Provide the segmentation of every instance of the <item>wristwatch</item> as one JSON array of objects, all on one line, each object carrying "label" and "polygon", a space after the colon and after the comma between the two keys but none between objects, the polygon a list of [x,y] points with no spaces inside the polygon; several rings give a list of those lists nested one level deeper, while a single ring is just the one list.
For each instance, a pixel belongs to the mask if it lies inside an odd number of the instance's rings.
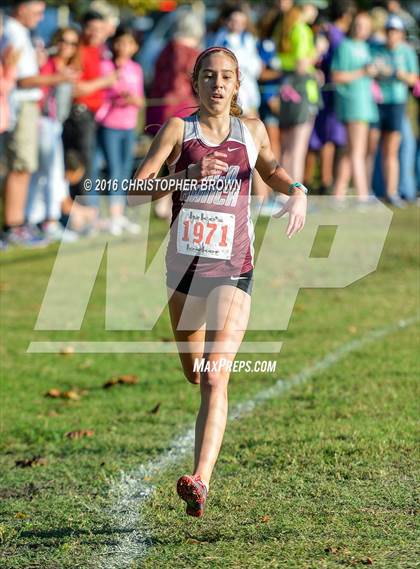
[{"label": "wristwatch", "polygon": [[293,189],[295,188],[299,188],[301,190],[307,195],[308,193],[308,188],[299,182],[295,182],[295,183],[290,184],[288,190],[289,195],[291,194]]}]

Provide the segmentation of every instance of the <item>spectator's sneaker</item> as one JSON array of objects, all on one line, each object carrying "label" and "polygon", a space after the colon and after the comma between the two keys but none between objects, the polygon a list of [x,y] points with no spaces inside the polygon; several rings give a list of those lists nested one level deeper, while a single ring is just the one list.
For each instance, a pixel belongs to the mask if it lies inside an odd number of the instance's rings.
[{"label": "spectator's sneaker", "polygon": [[208,490],[205,484],[201,479],[199,475],[192,476],[188,475],[184,475],[177,481],[177,494],[187,503],[186,514],[196,517],[200,517],[203,515],[208,492]]},{"label": "spectator's sneaker", "polygon": [[386,201],[393,207],[395,207],[401,209],[406,208],[407,206],[406,202],[398,195],[394,195],[392,196],[388,196]]},{"label": "spectator's sneaker", "polygon": [[3,251],[7,249],[8,247],[9,246],[7,241],[4,236],[1,236],[0,239],[0,251]]},{"label": "spectator's sneaker", "polygon": [[43,237],[40,231],[29,225],[24,225],[20,226],[12,227],[3,233],[9,245],[10,244],[25,247],[43,247],[47,246],[50,242],[47,238]]},{"label": "spectator's sneaker", "polygon": [[44,222],[41,226],[42,231],[45,236],[52,241],[61,241],[65,243],[70,243],[74,242],[79,239],[78,233],[69,229],[63,227],[60,222],[54,221]]},{"label": "spectator's sneaker", "polygon": [[125,216],[122,216],[118,218],[118,223],[124,232],[125,231],[131,234],[136,235],[140,234],[141,230],[141,228],[139,224],[135,223],[130,220]]}]

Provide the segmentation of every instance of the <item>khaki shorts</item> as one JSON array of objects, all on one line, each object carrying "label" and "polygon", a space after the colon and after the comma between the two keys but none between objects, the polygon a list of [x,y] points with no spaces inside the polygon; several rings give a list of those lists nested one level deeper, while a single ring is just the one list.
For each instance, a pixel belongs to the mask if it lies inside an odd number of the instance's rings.
[{"label": "khaki shorts", "polygon": [[26,101],[20,104],[16,125],[13,131],[8,133],[7,146],[7,164],[9,171],[25,172],[34,173],[38,168],[38,129],[39,107],[38,102]]}]

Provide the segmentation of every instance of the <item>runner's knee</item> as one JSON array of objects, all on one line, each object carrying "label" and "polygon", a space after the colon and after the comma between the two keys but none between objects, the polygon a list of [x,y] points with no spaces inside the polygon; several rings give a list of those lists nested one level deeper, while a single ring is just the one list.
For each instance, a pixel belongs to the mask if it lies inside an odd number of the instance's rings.
[{"label": "runner's knee", "polygon": [[201,382],[202,386],[211,390],[222,390],[222,391],[226,390],[229,377],[228,373],[221,371],[208,371],[202,373],[201,378]]},{"label": "runner's knee", "polygon": [[195,384],[200,384],[200,372],[194,370],[190,368],[191,369],[184,369],[184,374],[186,378],[190,383]]}]

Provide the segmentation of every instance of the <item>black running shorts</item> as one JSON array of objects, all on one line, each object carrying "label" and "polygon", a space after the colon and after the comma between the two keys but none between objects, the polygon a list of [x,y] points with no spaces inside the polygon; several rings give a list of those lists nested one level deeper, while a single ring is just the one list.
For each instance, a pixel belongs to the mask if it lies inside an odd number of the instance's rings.
[{"label": "black running shorts", "polygon": [[249,271],[236,276],[212,277],[201,277],[190,272],[185,273],[184,275],[171,271],[166,273],[166,283],[168,287],[182,293],[194,296],[205,297],[217,286],[228,285],[238,288],[251,295],[253,283],[253,268]]}]

